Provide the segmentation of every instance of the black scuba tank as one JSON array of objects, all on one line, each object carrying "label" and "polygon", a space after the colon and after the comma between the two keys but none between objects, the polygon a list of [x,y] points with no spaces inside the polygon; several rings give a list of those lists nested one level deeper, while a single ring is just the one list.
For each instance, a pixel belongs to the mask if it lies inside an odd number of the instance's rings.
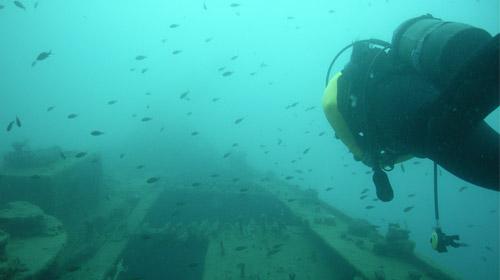
[{"label": "black scuba tank", "polygon": [[461,23],[444,21],[429,14],[422,16],[410,19],[402,23],[394,32],[392,40],[392,46],[395,54],[399,60],[408,64],[435,83],[440,89],[446,89],[450,81],[463,64],[472,56],[474,52],[491,39],[493,37],[486,31],[476,27]]}]

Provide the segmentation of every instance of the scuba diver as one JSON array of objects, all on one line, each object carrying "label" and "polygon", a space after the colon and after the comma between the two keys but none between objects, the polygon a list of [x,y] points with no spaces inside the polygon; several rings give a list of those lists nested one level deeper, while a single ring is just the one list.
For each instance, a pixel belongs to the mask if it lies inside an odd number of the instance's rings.
[{"label": "scuba diver", "polygon": [[[489,189],[499,191],[499,134],[485,122],[484,118],[497,108],[499,103],[499,36],[492,36],[484,30],[465,24],[443,21],[427,14],[402,23],[394,33],[391,44],[377,39],[362,40],[345,47],[335,58],[328,71],[327,84],[323,99],[324,112],[336,135],[349,149],[355,160],[360,161],[372,168],[378,199],[389,202],[395,196],[385,171],[393,170],[394,165],[413,157],[428,158],[455,175],[473,184]],[[341,72],[330,78],[331,68],[340,54],[352,45],[353,49],[350,61]]]},{"label": "scuba diver", "polygon": [[[439,225],[437,165],[441,166],[454,175],[473,184],[492,190],[499,191],[499,133],[485,123],[485,118],[499,106],[499,35],[493,36],[486,31],[466,24],[444,21],[428,14],[404,21],[394,32],[391,43],[376,39],[361,40],[348,45],[339,52],[330,65],[326,79],[326,87],[323,98],[323,110],[336,135],[348,148],[356,160],[372,168],[377,197],[384,202],[391,201],[395,195],[386,172],[392,170],[396,164],[414,157],[428,158],[434,161],[434,198],[436,225],[431,236],[431,245],[438,253],[446,252],[448,247],[461,247],[467,244],[458,243],[459,235],[446,235]],[[342,53],[352,47],[353,49],[350,60],[343,70],[330,78],[330,72],[335,62]]]}]

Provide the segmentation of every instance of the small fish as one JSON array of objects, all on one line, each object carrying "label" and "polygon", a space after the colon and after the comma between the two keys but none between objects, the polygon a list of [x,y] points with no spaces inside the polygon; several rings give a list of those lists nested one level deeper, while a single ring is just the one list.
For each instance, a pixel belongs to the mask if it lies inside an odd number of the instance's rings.
[{"label": "small fish", "polygon": [[106,103],[109,105],[113,105],[117,103],[119,101],[115,100],[111,100]]},{"label": "small fish", "polygon": [[55,107],[56,106],[49,106],[46,111],[48,112],[52,111]]},{"label": "small fish", "polygon": [[294,176],[286,176],[285,179],[288,180],[294,179]]},{"label": "small fish", "polygon": [[171,52],[173,53],[171,54],[175,55],[179,54],[183,51],[181,50],[175,50]]},{"label": "small fish", "polygon": [[282,244],[275,244],[273,247],[273,249],[282,249],[280,248],[284,245]]},{"label": "small fish", "polygon": [[85,152],[80,152],[76,154],[75,157],[76,158],[81,158],[86,156],[88,154]]},{"label": "small fish", "polygon": [[125,153],[121,153],[119,156],[120,159],[123,159],[125,157]]},{"label": "small fish", "polygon": [[14,5],[21,9],[26,10],[26,9],[23,3],[19,1],[18,2],[17,0],[12,3],[16,4]]},{"label": "small fish", "polygon": [[306,113],[307,112],[315,109],[317,107],[315,106],[311,106],[305,109]]},{"label": "small fish", "polygon": [[237,143],[234,143],[233,142],[232,147],[236,147],[240,144]]},{"label": "small fish", "polygon": [[34,179],[39,179],[42,177],[40,175],[36,174],[33,175],[29,178]]},{"label": "small fish", "polygon": [[150,117],[144,117],[140,120],[143,122],[147,122],[152,120],[152,118]]},{"label": "small fish", "polygon": [[144,165],[138,165],[137,164],[136,169],[142,169],[146,166]]},{"label": "small fish", "polygon": [[11,121],[8,125],[6,129],[7,132],[11,131],[12,128],[15,122],[16,121]]},{"label": "small fish", "polygon": [[170,216],[173,217],[178,216],[180,213],[180,211],[178,210],[174,211],[173,211]]},{"label": "small fish", "polygon": [[241,187],[240,192],[246,192],[250,189],[246,188],[242,188]]},{"label": "small fish", "polygon": [[414,165],[418,165],[422,162],[418,161],[414,161],[413,163]]},{"label": "small fish", "polygon": [[199,135],[199,132],[195,131],[191,133],[192,136],[196,136]]},{"label": "small fish", "polygon": [[492,252],[492,248],[488,246],[485,246],[484,248],[489,251]]},{"label": "small fish", "polygon": [[141,233],[141,238],[144,240],[149,240],[153,237],[151,235],[147,233],[143,233],[142,235]]},{"label": "small fish", "polygon": [[205,1],[203,4],[204,11],[205,10],[206,11],[207,10],[207,6]]},{"label": "small fish", "polygon": [[231,76],[233,73],[232,71],[227,71],[223,73],[222,76],[225,77]]},{"label": "small fish", "polygon": [[66,158],[66,157],[64,153],[62,152],[60,152],[60,156],[64,161]]},{"label": "small fish", "polygon": [[403,212],[405,212],[406,213],[410,211],[415,207],[413,206],[409,206],[405,208],[404,207]]},{"label": "small fish", "polygon": [[212,102],[216,102],[220,100],[220,98],[212,98]]},{"label": "small fish", "polygon": [[205,39],[205,43],[206,43],[210,42],[214,39],[210,37]]},{"label": "small fish", "polygon": [[321,132],[317,135],[320,136],[326,135],[325,134],[325,132]]},{"label": "small fish", "polygon": [[212,173],[210,177],[215,178],[219,177],[219,174],[215,173],[213,175]]},{"label": "small fish", "polygon": [[223,157],[224,158],[226,158],[230,156],[231,154],[231,152],[228,152],[224,154]]},{"label": "small fish", "polygon": [[199,265],[199,263],[191,263],[187,266],[192,269],[198,267]]},{"label": "small fish", "polygon": [[403,164],[401,162],[400,167],[402,172],[405,173],[405,168]]},{"label": "small fish", "polygon": [[239,246],[235,248],[235,251],[242,251],[247,249],[247,247],[245,246]]},{"label": "small fish", "polygon": [[181,25],[177,24],[173,23],[175,24],[172,24],[168,27],[173,28],[177,28]]},{"label": "small fish", "polygon": [[271,249],[273,250],[269,250],[266,255],[269,256],[271,256],[276,254],[281,251],[279,250],[281,249]]},{"label": "small fish", "polygon": [[81,267],[78,265],[69,265],[66,269],[66,271],[71,272],[75,272],[79,270],[80,270]]},{"label": "small fish", "polygon": [[143,55],[138,55],[134,58],[139,61],[143,60],[147,58],[147,56]]},{"label": "small fish", "polygon": [[219,72],[220,72],[224,70],[225,68],[226,67],[221,67],[216,70]]},{"label": "small fish", "polygon": [[413,194],[408,194],[409,199],[410,198],[415,197],[416,194],[412,193]]},{"label": "small fish", "polygon": [[290,203],[296,201],[296,199],[288,199],[287,201]]},{"label": "small fish", "polygon": [[20,127],[22,126],[20,119],[16,116],[16,120],[15,121],[17,126]]},{"label": "small fish", "polygon": [[360,200],[366,199],[365,198],[369,195],[362,195],[361,197],[360,195]]},{"label": "small fish", "polygon": [[234,61],[235,60],[239,57],[237,55],[230,58],[230,59]]},{"label": "small fish", "polygon": [[464,187],[458,188],[460,189],[457,191],[462,192],[469,187],[465,186],[462,186]]},{"label": "small fish", "polygon": [[190,185],[193,187],[197,187],[201,186],[201,183],[197,182],[195,182]]},{"label": "small fish", "polygon": [[180,95],[180,99],[186,99],[190,91],[186,91],[184,92]]},{"label": "small fish", "polygon": [[143,74],[147,72],[148,70],[148,68],[144,68],[141,70],[141,74]]},{"label": "small fish", "polygon": [[32,67],[36,65],[37,62],[42,61],[46,59],[51,56],[52,52],[50,51],[46,52],[43,52],[39,53],[35,60],[33,61],[32,66]]},{"label": "small fish", "polygon": [[234,124],[238,124],[242,122],[244,119],[244,117],[240,118],[239,118],[234,121]]},{"label": "small fish", "polygon": [[66,117],[69,119],[73,119],[79,116],[78,115],[78,114],[73,113],[71,114],[70,114]]},{"label": "small fish", "polygon": [[235,8],[240,6],[240,4],[238,3],[231,3],[230,6],[231,8]]},{"label": "small fish", "polygon": [[93,130],[90,134],[93,136],[100,136],[104,134],[104,132],[97,130]]},{"label": "small fish", "polygon": [[295,107],[300,103],[297,102],[293,102],[295,103],[292,103],[286,106],[285,109],[289,109]]},{"label": "small fish", "polygon": [[0,11],[2,8],[3,10],[5,6],[0,4]]},{"label": "small fish", "polygon": [[375,206],[370,205],[369,205],[364,208],[368,210],[375,208],[373,207]]},{"label": "small fish", "polygon": [[368,192],[369,190],[370,189],[366,188],[362,190],[361,193],[362,194],[364,194]]},{"label": "small fish", "polygon": [[157,182],[161,179],[158,177],[150,177],[152,178],[148,178],[146,181],[147,184],[152,184]]},{"label": "small fish", "polygon": [[330,191],[334,188],[333,187],[329,187],[324,190],[326,191]]},{"label": "small fish", "polygon": [[308,153],[310,150],[310,148],[306,148],[303,152],[304,155]]},{"label": "small fish", "polygon": [[38,7],[39,3],[38,1],[34,3],[34,9],[36,9]]}]

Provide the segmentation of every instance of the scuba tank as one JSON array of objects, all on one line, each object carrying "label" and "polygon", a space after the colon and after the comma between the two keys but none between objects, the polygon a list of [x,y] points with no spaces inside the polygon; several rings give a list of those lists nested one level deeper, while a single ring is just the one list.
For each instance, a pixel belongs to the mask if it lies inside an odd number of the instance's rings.
[{"label": "scuba tank", "polygon": [[441,89],[446,89],[454,75],[469,58],[469,57],[493,37],[485,30],[462,23],[444,21],[428,14],[422,16],[410,19],[402,23],[395,31],[392,38],[392,48],[397,59],[410,65],[422,75],[427,77],[437,86]]}]

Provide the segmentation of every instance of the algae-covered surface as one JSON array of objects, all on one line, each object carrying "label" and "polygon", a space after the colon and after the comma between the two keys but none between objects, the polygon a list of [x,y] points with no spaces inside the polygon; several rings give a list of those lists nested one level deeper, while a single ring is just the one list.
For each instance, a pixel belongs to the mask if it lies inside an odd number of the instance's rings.
[{"label": "algae-covered surface", "polygon": [[278,235],[263,232],[258,229],[250,229],[248,235],[242,235],[237,232],[231,231],[224,232],[210,241],[205,260],[205,269],[203,275],[203,280],[257,279],[267,280],[278,279],[350,279],[346,276],[353,273],[348,269],[340,272],[341,267],[336,263],[337,259],[328,250],[324,250],[320,244],[311,239],[306,229],[292,226],[288,227],[286,231]]},{"label": "algae-covered surface", "polygon": [[[71,260],[71,251],[66,252],[65,257],[58,260],[59,269],[53,270],[60,279],[70,280],[77,279],[106,280],[152,279],[217,280],[244,279],[266,280],[281,279],[287,280],[302,279],[379,279],[412,279],[419,276],[421,280],[444,279],[457,279],[415,255],[406,256],[401,258],[376,254],[372,248],[385,240],[368,222],[354,219],[317,199],[314,192],[301,190],[279,181],[263,183],[246,183],[244,187],[228,184],[215,188],[208,186],[180,186],[165,180],[161,183],[152,185],[140,180],[132,181],[109,181],[108,198],[96,208],[103,215],[108,215],[111,226],[99,233],[77,239],[81,241],[87,238],[94,244],[86,249],[83,243],[75,245],[90,251],[87,257]],[[13,241],[8,246],[27,256],[25,263],[34,267],[39,258],[37,250],[27,247],[28,242],[42,248],[45,253],[57,248],[54,240],[39,238],[36,239]],[[53,255],[45,264],[54,262]]]},{"label": "algae-covered surface", "polygon": [[[279,197],[296,216],[306,221],[311,230],[332,250],[338,253],[344,260],[355,268],[359,276],[368,279],[432,279],[439,280],[458,279],[457,277],[420,257],[412,252],[403,251],[395,241],[394,251],[399,252],[392,255],[384,255],[376,252],[373,247],[382,244],[391,250],[390,245],[386,245],[386,239],[375,230],[375,226],[371,225],[366,221],[351,218],[335,208],[320,201],[310,193],[289,187],[287,192],[283,193],[274,189],[274,193]],[[353,226],[358,228],[357,232],[352,230]],[[411,240],[406,240],[406,243],[412,244]],[[294,197],[293,201],[289,197]]]},{"label": "algae-covered surface", "polygon": [[52,264],[63,248],[67,240],[67,235],[59,221],[53,217],[49,216],[44,216],[43,222],[44,228],[44,233],[29,237],[14,237],[9,240],[6,249],[7,262],[5,264],[16,271],[10,279],[35,279],[42,272],[48,268]]}]

